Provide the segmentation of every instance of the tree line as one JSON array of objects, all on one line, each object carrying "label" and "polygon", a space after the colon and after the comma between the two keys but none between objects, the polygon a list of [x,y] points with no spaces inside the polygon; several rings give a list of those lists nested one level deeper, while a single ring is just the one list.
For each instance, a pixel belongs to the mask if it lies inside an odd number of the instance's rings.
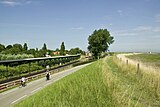
[{"label": "tree line", "polygon": [[[44,43],[41,49],[35,48],[35,49],[33,48],[29,49],[27,43],[22,44],[24,45],[20,44],[16,43],[17,44],[10,45],[4,46],[6,45],[0,44],[0,56],[4,55],[2,56],[5,57],[5,55],[9,55],[7,56],[13,57],[13,54],[16,58],[17,56],[15,55],[21,56],[23,57],[19,57],[19,59],[27,57],[46,57],[46,55],[52,56],[59,55],[63,55],[70,54],[68,55],[81,54],[85,54],[85,52],[80,49],[77,47],[78,48],[73,48],[69,50],[67,50],[66,51],[64,42],[62,42],[59,50],[59,48],[55,49],[57,50],[52,50],[48,49],[46,43]],[[57,52],[56,54],[54,53]],[[2,58],[4,59],[6,58]],[[10,58],[12,59],[14,58]]]},{"label": "tree line", "polygon": [[[30,54],[34,56],[32,57],[44,57],[47,55],[45,54],[52,56],[56,55],[77,54],[84,54],[85,56],[85,52],[78,48],[73,48],[69,50],[67,50],[66,51],[64,42],[62,42],[59,50],[59,48],[55,49],[57,50],[53,50],[47,49],[47,47],[45,43],[44,43],[42,48],[41,49],[35,48],[37,49],[28,49],[28,47],[27,43],[24,43],[22,47],[22,45],[17,43],[15,44],[6,46],[2,44],[0,44],[0,54],[10,54],[14,55],[21,54]],[[114,41],[114,37],[110,35],[110,32],[106,29],[98,29],[100,30],[95,30],[90,36],[89,34],[88,41],[88,45],[89,43],[88,49],[91,54],[92,54],[93,58],[98,59],[99,59],[101,55],[102,57],[102,53],[109,51],[109,47]]]}]

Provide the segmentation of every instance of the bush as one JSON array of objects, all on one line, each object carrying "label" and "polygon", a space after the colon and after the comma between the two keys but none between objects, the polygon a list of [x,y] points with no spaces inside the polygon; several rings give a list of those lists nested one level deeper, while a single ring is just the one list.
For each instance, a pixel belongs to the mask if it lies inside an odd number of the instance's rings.
[{"label": "bush", "polygon": [[34,56],[30,54],[29,55],[27,54],[18,54],[16,55],[12,54],[14,55],[10,54],[5,54],[7,55],[3,54],[0,54],[0,60],[9,60],[22,59],[29,58],[33,58]]},{"label": "bush", "polygon": [[0,54],[0,59],[1,61],[1,57],[4,55],[2,54]]},{"label": "bush", "polygon": [[6,67],[2,65],[0,65],[0,79],[4,78],[5,76],[6,71]]},{"label": "bush", "polygon": [[6,60],[14,60],[15,58],[15,56],[10,54],[7,54],[9,55],[5,55],[7,56]]},{"label": "bush", "polygon": [[7,58],[6,54],[5,56],[4,54],[1,58],[1,60],[6,60]]}]

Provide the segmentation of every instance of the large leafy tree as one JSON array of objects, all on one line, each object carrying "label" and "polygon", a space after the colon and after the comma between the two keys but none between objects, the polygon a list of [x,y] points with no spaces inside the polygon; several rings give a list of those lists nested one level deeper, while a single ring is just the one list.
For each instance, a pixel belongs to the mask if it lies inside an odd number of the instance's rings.
[{"label": "large leafy tree", "polygon": [[15,43],[17,44],[13,44],[13,46],[10,51],[12,55],[13,54],[21,54],[23,49],[21,44]]},{"label": "large leafy tree", "polygon": [[6,49],[1,53],[4,54],[13,54],[12,51],[12,45],[8,45],[7,47],[6,45]]},{"label": "large leafy tree", "polygon": [[99,58],[99,57],[103,51],[104,52],[107,51],[109,47],[109,45],[113,43],[114,42],[114,38],[112,37],[107,29],[98,29],[100,30],[95,30],[92,35],[91,34],[88,38],[88,45],[89,43],[88,49],[96,59]]},{"label": "large leafy tree", "polygon": [[7,45],[9,46],[6,46],[7,51],[8,50],[12,48],[12,45]]},{"label": "large leafy tree", "polygon": [[4,50],[5,48],[6,47],[2,44],[0,44],[0,52]]},{"label": "large leafy tree", "polygon": [[73,54],[71,55],[78,54],[83,54],[83,51],[77,47],[78,48],[74,48],[70,49],[69,54]]},{"label": "large leafy tree", "polygon": [[63,41],[60,48],[60,55],[65,55],[65,46]]},{"label": "large leafy tree", "polygon": [[36,54],[36,50],[34,49],[29,49],[27,53],[30,54],[32,54],[35,58]]}]

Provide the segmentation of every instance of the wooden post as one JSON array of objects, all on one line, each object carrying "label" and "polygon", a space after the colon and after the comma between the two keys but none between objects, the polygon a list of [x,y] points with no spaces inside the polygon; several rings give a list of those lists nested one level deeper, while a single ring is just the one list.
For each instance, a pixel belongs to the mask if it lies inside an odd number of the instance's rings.
[{"label": "wooden post", "polygon": [[126,60],[126,64],[128,65],[128,60]]},{"label": "wooden post", "polygon": [[138,62],[137,67],[138,80],[140,80],[140,74],[141,76],[140,71],[140,64]]}]

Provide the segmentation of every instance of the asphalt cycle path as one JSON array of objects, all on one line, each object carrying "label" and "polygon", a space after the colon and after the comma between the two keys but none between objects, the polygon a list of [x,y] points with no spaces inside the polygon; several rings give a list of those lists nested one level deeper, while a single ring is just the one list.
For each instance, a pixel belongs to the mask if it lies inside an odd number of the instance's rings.
[{"label": "asphalt cycle path", "polygon": [[42,89],[50,84],[55,82],[68,75],[79,70],[80,69],[88,65],[89,64],[85,64],[85,65],[78,66],[70,69],[59,72],[54,74],[50,76],[50,80],[46,81],[46,77],[44,77],[42,78],[26,84],[28,85],[24,87],[19,87],[6,91],[2,93],[0,93],[0,107],[11,107],[16,103],[17,103],[31,95],[32,95]]}]

